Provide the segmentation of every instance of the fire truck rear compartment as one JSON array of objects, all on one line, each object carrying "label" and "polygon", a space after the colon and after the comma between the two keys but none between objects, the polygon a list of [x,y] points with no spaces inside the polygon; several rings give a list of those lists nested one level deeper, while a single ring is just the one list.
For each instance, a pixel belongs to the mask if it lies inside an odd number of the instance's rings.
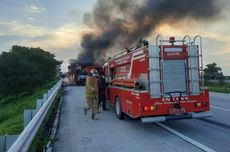
[{"label": "fire truck rear compartment", "polygon": [[164,60],[164,64],[163,79],[164,92],[166,93],[171,92],[176,92],[174,91],[181,92],[185,92],[183,95],[187,94],[187,87],[186,70],[186,64],[185,60]]}]

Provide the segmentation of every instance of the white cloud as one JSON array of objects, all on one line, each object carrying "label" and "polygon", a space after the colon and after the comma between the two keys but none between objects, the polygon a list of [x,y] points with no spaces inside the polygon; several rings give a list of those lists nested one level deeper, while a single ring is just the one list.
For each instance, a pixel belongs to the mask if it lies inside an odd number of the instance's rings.
[{"label": "white cloud", "polygon": [[0,21],[0,26],[7,27],[7,30],[3,31],[0,32],[0,35],[4,36],[13,35],[23,37],[23,39],[19,41],[24,43],[22,44],[28,46],[38,46],[42,48],[49,49],[65,49],[70,48],[77,45],[79,46],[82,32],[87,31],[85,30],[89,31],[88,27],[84,26],[85,25],[68,24],[55,28],[50,28],[38,26],[35,26],[30,24],[26,24],[13,20],[11,21]]},{"label": "white cloud", "polygon": [[35,19],[32,17],[28,17],[28,20],[33,21]]},{"label": "white cloud", "polygon": [[215,52],[210,55],[217,56],[223,56],[227,55],[227,57],[230,57],[229,54],[230,56],[230,45],[227,44],[223,47],[226,47],[220,51],[218,50]]},{"label": "white cloud", "polygon": [[[81,46],[80,45],[80,41],[81,35],[84,30],[87,30],[85,26],[83,25],[76,26],[75,24],[68,24],[64,25],[55,29],[51,30],[46,33],[47,36],[42,39],[38,40],[28,40],[28,44],[36,45],[45,49],[50,50],[67,50],[70,48],[77,47]],[[76,49],[76,53],[80,51]]]},{"label": "white cloud", "polygon": [[31,25],[32,24],[24,24],[14,20],[10,21],[0,21],[0,25],[5,26],[3,27],[7,27],[7,30],[2,32],[3,34],[1,35],[15,35],[29,37],[43,36],[44,35],[49,31],[48,29],[43,27]]},{"label": "white cloud", "polygon": [[35,4],[31,4],[26,6],[26,10],[29,12],[36,13],[42,13],[46,11],[46,9],[42,7],[36,6]]}]

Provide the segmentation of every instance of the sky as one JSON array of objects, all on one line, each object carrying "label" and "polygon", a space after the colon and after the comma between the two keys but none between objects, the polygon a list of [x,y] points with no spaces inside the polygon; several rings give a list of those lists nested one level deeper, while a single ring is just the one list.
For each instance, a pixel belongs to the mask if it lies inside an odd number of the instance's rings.
[{"label": "sky", "polygon": [[[31,47],[39,47],[47,51],[54,53],[57,60],[63,60],[62,71],[65,72],[69,63],[69,59],[76,59],[81,49],[80,45],[82,32],[90,31],[90,27],[85,25],[82,20],[84,13],[92,11],[97,0],[70,0],[66,1],[62,0],[0,0],[0,52],[9,50],[14,45],[21,45]],[[194,22],[188,20],[174,24],[164,24],[157,28],[151,36],[147,38],[151,43],[154,43],[154,38],[157,34],[161,34],[166,38],[170,36],[181,37],[185,35],[190,35],[193,37],[200,34],[203,38],[203,51],[204,65],[215,62],[222,68],[224,75],[230,75],[230,10],[229,12],[230,4],[229,0],[219,0],[223,5],[221,17],[218,18],[211,22]]]}]

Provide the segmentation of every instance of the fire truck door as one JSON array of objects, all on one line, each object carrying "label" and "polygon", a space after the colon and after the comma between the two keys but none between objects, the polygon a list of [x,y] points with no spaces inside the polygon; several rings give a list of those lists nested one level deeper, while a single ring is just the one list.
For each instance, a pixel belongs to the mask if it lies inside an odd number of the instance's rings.
[{"label": "fire truck door", "polygon": [[186,62],[183,58],[182,60],[164,60],[164,72],[163,70],[164,93],[178,91],[182,92],[186,92],[187,94],[187,87],[186,70]]},{"label": "fire truck door", "polygon": [[161,88],[160,73],[159,54],[160,48],[159,50],[159,46],[153,45],[149,45],[149,63],[149,91],[152,99],[153,98],[161,97],[161,93],[160,86]]}]

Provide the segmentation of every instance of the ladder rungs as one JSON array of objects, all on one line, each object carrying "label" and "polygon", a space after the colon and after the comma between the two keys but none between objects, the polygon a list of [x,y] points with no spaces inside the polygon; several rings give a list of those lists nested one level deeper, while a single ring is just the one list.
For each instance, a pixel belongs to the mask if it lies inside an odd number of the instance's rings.
[{"label": "ladder rungs", "polygon": [[152,83],[158,83],[159,84],[163,82],[161,81],[149,81],[150,85]]},{"label": "ladder rungs", "polygon": [[151,71],[161,71],[163,69],[157,68],[151,68],[147,70]]},{"label": "ladder rungs", "polygon": [[202,57],[202,55],[188,55],[189,58],[193,58]]},{"label": "ladder rungs", "polygon": [[160,58],[160,56],[148,56],[148,58]]},{"label": "ladder rungs", "polygon": [[199,69],[199,67],[188,67],[188,69]]},{"label": "ladder rungs", "polygon": [[189,82],[199,82],[203,80],[200,79],[196,79],[192,80],[189,80]]}]

